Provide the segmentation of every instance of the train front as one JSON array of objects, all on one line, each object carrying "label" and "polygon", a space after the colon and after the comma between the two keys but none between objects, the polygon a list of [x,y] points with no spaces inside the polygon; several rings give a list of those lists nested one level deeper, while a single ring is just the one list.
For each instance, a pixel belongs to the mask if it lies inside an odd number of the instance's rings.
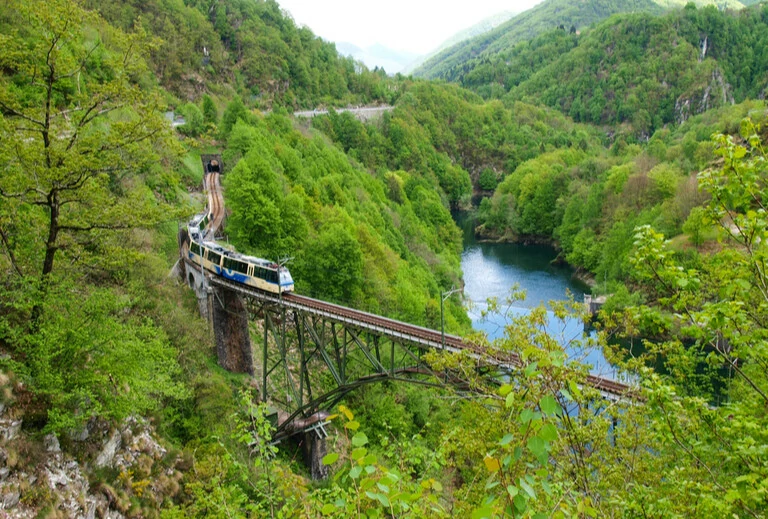
[{"label": "train front", "polygon": [[294,289],[294,282],[290,273],[287,268],[281,266],[278,271],[279,275],[279,280],[280,292],[292,292]]}]

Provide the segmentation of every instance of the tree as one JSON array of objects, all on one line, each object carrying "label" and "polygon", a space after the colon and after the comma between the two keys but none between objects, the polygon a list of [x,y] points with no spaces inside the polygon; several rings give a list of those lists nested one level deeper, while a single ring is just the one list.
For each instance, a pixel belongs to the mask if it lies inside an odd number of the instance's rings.
[{"label": "tree", "polygon": [[203,119],[206,125],[216,125],[218,122],[218,111],[213,99],[207,94],[203,96],[203,104],[202,109],[203,115]]},{"label": "tree", "polygon": [[[670,340],[656,344],[646,343],[648,350],[664,360],[671,377],[667,380],[656,375],[649,377],[647,413],[656,435],[654,450],[666,466],[662,472],[675,477],[669,482],[678,487],[697,488],[695,503],[675,503],[682,515],[733,516],[761,517],[767,505],[764,482],[768,475],[765,452],[751,447],[765,444],[768,425],[764,411],[768,398],[766,327],[768,320],[768,279],[765,268],[768,251],[768,222],[763,197],[766,187],[766,153],[759,136],[760,129],[748,121],[742,124],[742,139],[721,135],[715,138],[717,155],[722,156],[722,166],[700,173],[700,186],[712,195],[704,209],[707,220],[720,225],[723,237],[735,245],[701,257],[695,266],[682,264],[665,242],[663,236],[647,225],[637,229],[632,262],[636,278],[641,282],[652,306],[640,307],[630,311],[636,322],[654,315],[656,322],[668,323],[660,332]],[[650,502],[657,501],[658,496],[643,496]],[[716,408],[706,405],[708,400],[718,402]],[[663,491],[663,484],[653,492]]]},{"label": "tree", "polygon": [[180,132],[191,137],[198,137],[204,130],[204,118],[203,114],[197,106],[193,103],[189,103],[182,106],[180,111],[185,116],[185,124],[179,128]]},{"label": "tree", "polygon": [[683,225],[682,229],[689,237],[691,242],[697,247],[701,246],[704,241],[704,231],[707,227],[706,213],[704,209],[700,207],[694,207]]},{"label": "tree", "polygon": [[334,223],[323,229],[319,234],[316,239],[307,244],[301,266],[302,280],[307,282],[311,287],[310,291],[313,296],[326,297],[339,302],[346,303],[352,302],[355,296],[359,294],[363,278],[363,255],[359,243],[347,227],[339,223]]},{"label": "tree", "polygon": [[[128,175],[142,170],[158,159],[153,146],[168,142],[169,126],[162,116],[155,96],[143,90],[137,83],[147,71],[143,57],[151,44],[141,30],[129,35],[107,28],[96,15],[70,0],[26,1],[11,0],[5,10],[16,13],[0,40],[0,67],[4,72],[0,79],[0,162],[4,167],[0,180],[0,234],[4,248],[18,274],[33,274],[44,280],[53,272],[57,255],[63,252],[74,261],[87,248],[102,240],[105,232],[152,225],[163,214],[148,188]],[[18,232],[36,237],[32,246],[12,241],[10,235]],[[42,263],[33,269],[29,264],[42,257]],[[97,28],[102,32],[95,39],[90,28]]]}]

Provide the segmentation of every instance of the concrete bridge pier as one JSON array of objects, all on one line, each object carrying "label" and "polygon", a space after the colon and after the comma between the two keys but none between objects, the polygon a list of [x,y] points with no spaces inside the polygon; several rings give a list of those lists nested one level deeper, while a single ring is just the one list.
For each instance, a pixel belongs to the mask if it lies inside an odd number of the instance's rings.
[{"label": "concrete bridge pier", "polygon": [[[210,297],[209,289],[202,273],[198,270],[187,265],[184,260],[183,254],[179,262],[179,273],[190,288],[194,291],[197,298],[198,307],[201,317],[210,322]],[[186,249],[182,251],[186,254]],[[186,247],[186,243],[183,248]]]},{"label": "concrete bridge pier", "polygon": [[322,464],[322,459],[327,453],[327,444],[325,436],[318,434],[318,430],[308,430],[300,434],[305,465],[309,468],[311,478],[314,480],[321,480],[327,478],[329,474],[329,467]]},{"label": "concrete bridge pier", "polygon": [[249,317],[242,296],[235,292],[219,286],[207,287],[211,294],[212,322],[219,365],[230,372],[243,373],[254,375],[253,358],[249,330]]}]

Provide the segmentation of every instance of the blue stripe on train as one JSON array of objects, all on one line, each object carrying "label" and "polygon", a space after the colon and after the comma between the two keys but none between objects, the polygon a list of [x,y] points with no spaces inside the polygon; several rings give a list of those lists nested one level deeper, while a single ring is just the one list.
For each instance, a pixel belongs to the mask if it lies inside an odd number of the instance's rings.
[{"label": "blue stripe on train", "polygon": [[246,275],[235,271],[233,271],[226,269],[222,269],[221,273],[224,278],[230,279],[237,282],[245,284],[250,277]]}]

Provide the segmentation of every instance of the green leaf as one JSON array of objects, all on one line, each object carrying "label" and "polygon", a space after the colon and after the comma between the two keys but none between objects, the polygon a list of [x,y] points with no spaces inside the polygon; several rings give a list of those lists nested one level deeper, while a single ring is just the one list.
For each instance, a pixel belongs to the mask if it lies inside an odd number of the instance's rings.
[{"label": "green leaf", "polygon": [[361,475],[362,471],[362,467],[358,466],[354,466],[349,472],[349,474],[352,479],[356,479]]},{"label": "green leaf", "polygon": [[537,458],[542,464],[546,463],[548,455],[548,444],[543,439],[538,436],[535,436],[528,439],[527,445],[529,449]]},{"label": "green leaf", "polygon": [[532,499],[536,499],[536,494],[532,487],[523,479],[519,479],[519,483],[522,488]]},{"label": "green leaf", "polygon": [[364,457],[367,453],[367,449],[362,447],[360,448],[354,449],[350,455],[351,459],[355,461],[357,461]]},{"label": "green leaf", "polygon": [[344,427],[350,430],[355,431],[360,427],[360,423],[356,421],[353,420],[345,424]]},{"label": "green leaf", "polygon": [[489,519],[493,517],[493,513],[490,506],[486,505],[481,508],[477,509],[472,512],[471,519]]},{"label": "green leaf", "polygon": [[323,515],[328,515],[332,513],[336,510],[336,506],[334,504],[330,503],[326,504],[322,507],[321,511]]},{"label": "green leaf", "polygon": [[339,457],[339,453],[330,453],[328,454],[322,458],[322,464],[326,466],[331,465],[337,461]]},{"label": "green leaf", "polygon": [[525,409],[521,412],[520,417],[520,419],[523,424],[525,424],[531,421],[534,415],[533,411],[529,409]]},{"label": "green leaf", "polygon": [[536,370],[538,366],[538,362],[534,362],[526,366],[526,367],[524,371],[525,376],[529,378],[533,375]]},{"label": "green leaf", "polygon": [[510,409],[513,405],[515,397],[515,392],[511,392],[506,395],[505,402],[505,407]]},{"label": "green leaf", "polygon": [[560,406],[552,395],[548,395],[540,400],[539,404],[543,413],[547,414],[552,415],[558,414],[561,410]]},{"label": "green leaf", "polygon": [[360,447],[368,443],[368,439],[364,432],[359,432],[353,436],[352,441],[351,439],[352,443],[355,447]]},{"label": "green leaf", "polygon": [[499,444],[503,446],[509,444],[512,440],[514,437],[511,433],[507,433],[499,442]]},{"label": "green leaf", "polygon": [[518,495],[514,497],[513,501],[516,509],[521,513],[525,511],[527,507],[527,503],[525,498],[524,498],[522,494],[518,494]]},{"label": "green leaf", "polygon": [[556,440],[558,436],[558,431],[554,424],[550,423],[545,423],[542,427],[539,432],[539,436],[544,440],[548,442],[551,442]]},{"label": "green leaf", "polygon": [[505,384],[500,387],[498,392],[500,396],[504,397],[511,393],[514,388],[511,384]]}]

